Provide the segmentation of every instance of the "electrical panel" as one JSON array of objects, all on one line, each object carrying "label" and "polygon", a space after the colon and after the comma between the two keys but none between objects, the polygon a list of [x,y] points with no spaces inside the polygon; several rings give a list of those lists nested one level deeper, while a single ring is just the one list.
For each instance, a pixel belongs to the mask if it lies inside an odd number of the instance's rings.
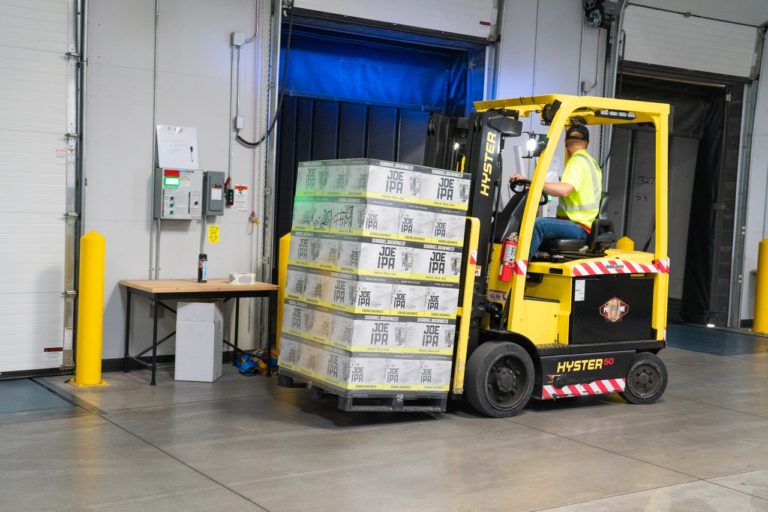
[{"label": "electrical panel", "polygon": [[224,187],[225,179],[225,173],[217,171],[205,171],[203,182],[203,215],[208,216],[219,216],[224,213],[225,195]]},{"label": "electrical panel", "polygon": [[203,197],[203,171],[167,168],[156,168],[154,179],[154,218],[165,220],[181,220],[200,219],[202,215]]}]

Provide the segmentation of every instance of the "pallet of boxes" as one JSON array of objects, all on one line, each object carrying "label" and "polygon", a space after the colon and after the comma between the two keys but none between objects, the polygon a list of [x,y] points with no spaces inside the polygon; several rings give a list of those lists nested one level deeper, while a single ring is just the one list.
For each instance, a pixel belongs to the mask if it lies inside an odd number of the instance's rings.
[{"label": "pallet of boxes", "polygon": [[281,381],[304,383],[339,397],[339,407],[344,410],[444,410],[450,386],[466,218],[470,179],[462,173],[370,159],[349,159],[299,163],[279,354]]}]

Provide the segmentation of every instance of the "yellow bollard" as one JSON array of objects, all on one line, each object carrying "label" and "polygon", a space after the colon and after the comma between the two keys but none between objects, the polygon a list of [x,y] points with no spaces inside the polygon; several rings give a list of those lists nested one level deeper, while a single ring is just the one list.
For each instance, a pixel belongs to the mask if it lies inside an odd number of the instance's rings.
[{"label": "yellow bollard", "polygon": [[289,233],[280,238],[279,242],[278,265],[278,296],[277,319],[275,347],[274,355],[279,354],[280,338],[282,327],[285,296],[285,291],[287,280],[287,271],[290,248],[290,243],[291,235]]},{"label": "yellow bollard", "polygon": [[754,324],[753,329],[756,333],[768,334],[768,239],[764,239],[759,243],[755,300]]},{"label": "yellow bollard", "polygon": [[634,251],[634,241],[630,238],[625,236],[618,239],[616,243],[616,248],[620,250],[629,251]]},{"label": "yellow bollard", "polygon": [[81,238],[80,253],[78,304],[77,335],[75,370],[75,377],[69,382],[78,387],[85,387],[106,386],[107,384],[101,377],[103,324],[104,296],[105,240],[99,233],[92,231]]}]

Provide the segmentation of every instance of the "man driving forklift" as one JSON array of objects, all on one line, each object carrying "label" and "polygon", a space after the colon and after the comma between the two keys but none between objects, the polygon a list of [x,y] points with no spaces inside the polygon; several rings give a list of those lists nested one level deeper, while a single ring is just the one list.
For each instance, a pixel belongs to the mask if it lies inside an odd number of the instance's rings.
[{"label": "man driving forklift", "polygon": [[[544,239],[560,239],[587,240],[592,224],[599,214],[602,185],[602,173],[599,165],[586,150],[589,144],[589,130],[585,125],[575,124],[568,128],[565,138],[565,146],[568,159],[560,182],[545,182],[542,193],[560,198],[557,214],[557,218],[540,217],[536,219],[530,245],[529,260],[533,259]],[[515,182],[527,179],[519,173],[510,177],[510,186],[514,186]]]}]

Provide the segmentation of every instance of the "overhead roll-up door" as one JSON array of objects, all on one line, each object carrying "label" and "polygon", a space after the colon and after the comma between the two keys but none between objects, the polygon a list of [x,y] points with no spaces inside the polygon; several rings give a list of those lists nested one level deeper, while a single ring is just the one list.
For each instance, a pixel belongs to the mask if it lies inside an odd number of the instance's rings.
[{"label": "overhead roll-up door", "polygon": [[624,60],[629,61],[738,77],[750,77],[754,63],[756,45],[758,32],[756,27],[745,25],[708,19],[645,7],[631,5],[626,9],[623,27],[625,34]]},{"label": "overhead roll-up door", "polygon": [[65,334],[65,326],[67,275],[66,260],[67,248],[67,189],[74,190],[74,142],[66,137],[66,133],[75,131],[70,100],[73,64],[67,54],[72,51],[70,36],[73,32],[73,3],[67,0],[0,0],[0,158],[0,333],[0,374],[62,367],[66,341],[67,349],[72,336]]}]

